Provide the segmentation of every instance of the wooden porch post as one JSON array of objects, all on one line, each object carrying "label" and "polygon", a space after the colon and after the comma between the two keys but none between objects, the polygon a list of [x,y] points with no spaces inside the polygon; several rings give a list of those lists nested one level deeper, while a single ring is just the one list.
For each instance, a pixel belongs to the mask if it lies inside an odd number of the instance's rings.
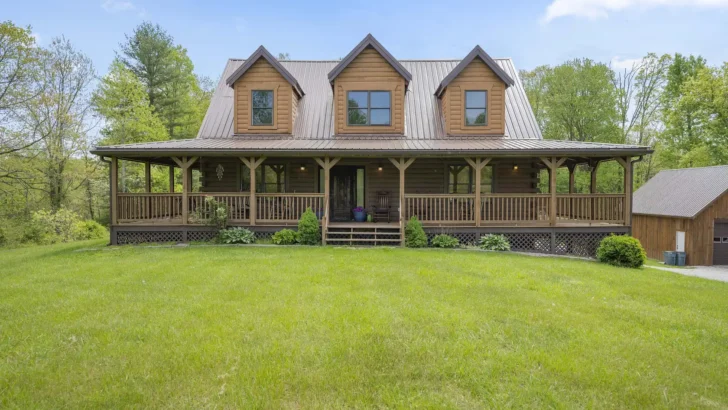
[{"label": "wooden porch post", "polygon": [[266,157],[260,157],[256,159],[255,157],[246,158],[244,157],[238,157],[249,169],[250,173],[250,202],[249,207],[250,213],[249,217],[250,225],[253,226],[256,224],[257,209],[256,190],[256,171],[258,167],[262,164]]},{"label": "wooden porch post", "polygon": [[405,172],[408,167],[415,161],[415,158],[406,159],[402,156],[399,160],[393,158],[389,158],[390,162],[392,162],[399,171],[400,177],[399,211],[400,224],[401,238],[401,246],[405,246],[404,212],[405,204]]},{"label": "wooden porch post", "polygon": [[629,226],[631,222],[631,200],[632,178],[632,165],[631,157],[626,157],[622,158],[618,157],[616,159],[624,169],[624,225]]},{"label": "wooden porch post", "polygon": [[563,158],[559,159],[557,157],[553,157],[550,159],[545,157],[541,157],[542,162],[548,166],[549,170],[549,176],[550,182],[549,187],[550,197],[550,225],[555,227],[557,216],[557,207],[556,184],[556,176],[558,168],[565,162],[567,158]]},{"label": "wooden porch post", "polygon": [[150,194],[152,190],[151,185],[151,163],[149,162],[145,162],[145,192]]},{"label": "wooden porch post", "polygon": [[175,175],[174,166],[169,165],[169,191],[170,193],[174,193],[175,185]]},{"label": "wooden porch post", "polygon": [[569,171],[569,194],[574,194],[575,192],[575,164],[568,164],[567,167]]},{"label": "wooden porch post", "polygon": [[490,162],[491,158],[478,158],[472,159],[467,157],[466,160],[470,165],[473,169],[475,174],[475,202],[474,200],[475,223],[476,227],[480,227],[482,215],[481,214],[481,172],[484,167]]},{"label": "wooden porch post", "polygon": [[590,193],[593,194],[597,193],[597,171],[600,164],[600,162],[596,162],[592,165],[591,176],[590,174],[591,179],[590,186]]},{"label": "wooden porch post", "polygon": [[112,157],[110,166],[111,170],[110,175],[110,182],[111,188],[110,192],[111,194],[110,203],[111,225],[117,225],[118,221],[118,204],[117,200],[118,194],[118,161],[117,157]]},{"label": "wooden porch post", "polygon": [[330,201],[330,169],[339,162],[341,158],[339,157],[332,159],[327,156],[322,159],[320,158],[313,158],[324,171],[324,208],[326,211],[322,219],[322,244],[327,245],[327,232],[330,215],[329,217],[330,209],[329,203]]},{"label": "wooden porch post", "polygon": [[182,224],[184,225],[188,224],[189,203],[188,198],[188,194],[191,190],[191,167],[198,158],[199,157],[190,157],[192,158],[184,157],[180,158],[176,157],[171,157],[179,166],[182,170],[182,176],[183,180],[182,187]]}]

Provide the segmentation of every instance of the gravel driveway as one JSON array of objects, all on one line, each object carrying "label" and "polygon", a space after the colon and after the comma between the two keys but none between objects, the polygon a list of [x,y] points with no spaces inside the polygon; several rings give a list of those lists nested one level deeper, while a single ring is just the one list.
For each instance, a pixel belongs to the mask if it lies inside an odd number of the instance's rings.
[{"label": "gravel driveway", "polygon": [[661,266],[649,266],[653,268],[672,272],[690,276],[694,276],[714,280],[728,282],[728,266],[696,266],[691,269],[687,269],[673,268]]}]

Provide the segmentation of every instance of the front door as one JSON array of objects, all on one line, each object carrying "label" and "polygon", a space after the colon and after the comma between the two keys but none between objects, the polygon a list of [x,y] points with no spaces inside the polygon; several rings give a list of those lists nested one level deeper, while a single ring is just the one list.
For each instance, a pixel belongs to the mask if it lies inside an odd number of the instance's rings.
[{"label": "front door", "polygon": [[330,180],[330,190],[331,200],[330,207],[332,214],[332,221],[342,222],[351,221],[353,216],[352,209],[358,205],[363,206],[363,201],[364,171],[363,167],[349,166],[336,166],[331,169]]},{"label": "front door", "polygon": [[728,223],[716,221],[714,227],[713,263],[715,265],[728,265]]}]

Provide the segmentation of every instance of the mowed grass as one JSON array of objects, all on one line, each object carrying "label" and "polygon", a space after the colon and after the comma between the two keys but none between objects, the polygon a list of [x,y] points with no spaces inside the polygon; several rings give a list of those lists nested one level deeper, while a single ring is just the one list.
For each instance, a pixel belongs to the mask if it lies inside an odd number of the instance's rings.
[{"label": "mowed grass", "polygon": [[501,408],[505,407],[676,408],[726,408],[728,404],[728,284],[649,269],[635,270],[614,268],[587,261],[465,251],[378,249],[245,247],[124,248],[75,251],[99,242],[0,251],[0,408],[283,408],[400,407]]}]

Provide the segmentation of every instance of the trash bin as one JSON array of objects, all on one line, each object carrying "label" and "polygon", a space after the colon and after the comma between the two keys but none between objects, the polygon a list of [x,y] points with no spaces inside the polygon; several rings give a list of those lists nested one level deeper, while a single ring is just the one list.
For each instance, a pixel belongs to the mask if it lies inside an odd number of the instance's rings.
[{"label": "trash bin", "polygon": [[684,252],[676,252],[676,262],[677,266],[685,266],[686,262],[686,253]]},{"label": "trash bin", "polygon": [[676,265],[677,261],[677,252],[671,251],[664,251],[664,261],[665,265]]}]

